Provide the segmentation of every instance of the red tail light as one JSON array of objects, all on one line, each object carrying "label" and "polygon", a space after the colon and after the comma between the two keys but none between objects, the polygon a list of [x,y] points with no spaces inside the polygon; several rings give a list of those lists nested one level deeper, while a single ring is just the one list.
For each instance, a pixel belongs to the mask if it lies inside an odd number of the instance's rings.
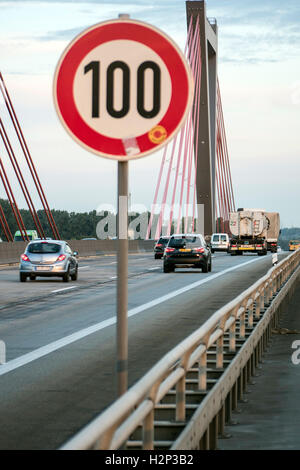
[{"label": "red tail light", "polygon": [[194,251],[195,252],[200,253],[204,253],[205,251],[203,247],[199,248],[195,248]]},{"label": "red tail light", "polygon": [[65,260],[66,256],[67,255],[61,254],[57,259],[57,261],[61,261]]},{"label": "red tail light", "polygon": [[30,260],[26,254],[22,254],[21,257],[22,260],[28,262],[30,262]]},{"label": "red tail light", "polygon": [[161,244],[156,244],[156,247],[161,247],[163,245]]},{"label": "red tail light", "polygon": [[255,245],[260,248],[263,246],[261,245]]},{"label": "red tail light", "polygon": [[176,251],[175,250],[175,248],[166,248],[165,251],[167,253]]}]

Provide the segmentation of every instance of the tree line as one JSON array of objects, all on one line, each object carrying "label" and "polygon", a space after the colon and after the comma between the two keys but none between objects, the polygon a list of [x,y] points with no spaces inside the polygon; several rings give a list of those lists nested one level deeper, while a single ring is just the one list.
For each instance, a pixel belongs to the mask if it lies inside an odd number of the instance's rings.
[{"label": "tree line", "polygon": [[[101,216],[97,216],[96,210],[89,212],[80,213],[74,212],[69,212],[65,210],[59,210],[53,209],[51,211],[59,232],[61,238],[65,240],[74,239],[79,239],[87,237],[96,238],[96,227],[99,220],[101,220]],[[0,198],[0,203],[13,236],[19,229],[15,217],[8,201]],[[46,236],[47,237],[54,237],[48,221],[47,216],[44,210],[37,210],[37,213]],[[19,209],[26,229],[29,230],[36,230],[36,229],[33,219],[29,210],[25,209]],[[6,239],[2,227],[0,227],[0,236],[4,242]]]}]

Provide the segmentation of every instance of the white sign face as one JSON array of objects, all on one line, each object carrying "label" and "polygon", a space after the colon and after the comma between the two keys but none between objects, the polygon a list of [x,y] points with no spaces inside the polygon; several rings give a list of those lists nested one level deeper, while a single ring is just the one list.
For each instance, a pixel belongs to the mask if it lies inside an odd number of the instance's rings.
[{"label": "white sign face", "polygon": [[125,19],[101,23],[86,30],[73,40],[63,54],[57,67],[54,80],[54,100],[58,115],[66,129],[77,142],[98,155],[123,161],[144,156],[158,149],[169,141],[181,127],[192,104],[193,92],[193,82],[188,64],[181,52],[169,37],[152,26],[139,22]]},{"label": "white sign face", "polygon": [[[165,114],[169,106],[172,92],[172,82],[167,68],[159,56],[147,46],[137,42],[125,40],[116,40],[98,46],[89,53],[80,64],[76,72],[74,82],[74,100],[78,111],[83,120],[96,131],[108,137],[120,139],[126,139],[132,136],[133,128],[135,137],[144,134],[157,125]],[[99,74],[99,86],[98,90],[93,90],[93,82],[96,69]],[[98,94],[96,116],[93,116],[93,92]],[[159,69],[159,90],[155,93],[155,71]],[[139,73],[141,64],[149,63],[143,74]],[[111,103],[107,101],[111,95]],[[120,117],[116,118],[116,113],[119,113]],[[141,96],[140,103],[137,96]]]}]

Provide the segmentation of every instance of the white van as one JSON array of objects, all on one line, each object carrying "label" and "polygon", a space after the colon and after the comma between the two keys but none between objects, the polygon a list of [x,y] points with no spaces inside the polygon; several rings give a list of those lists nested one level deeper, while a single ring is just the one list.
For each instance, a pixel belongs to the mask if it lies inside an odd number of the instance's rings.
[{"label": "white van", "polygon": [[213,253],[216,251],[224,251],[229,252],[230,245],[230,241],[229,236],[227,233],[213,233],[211,239],[211,252]]}]

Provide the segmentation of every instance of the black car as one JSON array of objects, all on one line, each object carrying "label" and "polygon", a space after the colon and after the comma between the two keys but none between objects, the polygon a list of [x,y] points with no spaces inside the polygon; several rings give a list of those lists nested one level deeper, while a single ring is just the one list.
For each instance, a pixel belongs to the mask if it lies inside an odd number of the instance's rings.
[{"label": "black car", "polygon": [[159,259],[163,257],[164,250],[168,243],[170,239],[170,237],[168,236],[161,236],[155,245],[154,250],[154,257],[155,259]]},{"label": "black car", "polygon": [[206,243],[203,236],[200,234],[182,234],[171,236],[168,244],[164,251],[163,262],[163,271],[166,273],[174,271],[175,267],[190,266],[194,268],[201,268],[203,272],[208,273],[212,268],[211,252],[209,247]]}]

